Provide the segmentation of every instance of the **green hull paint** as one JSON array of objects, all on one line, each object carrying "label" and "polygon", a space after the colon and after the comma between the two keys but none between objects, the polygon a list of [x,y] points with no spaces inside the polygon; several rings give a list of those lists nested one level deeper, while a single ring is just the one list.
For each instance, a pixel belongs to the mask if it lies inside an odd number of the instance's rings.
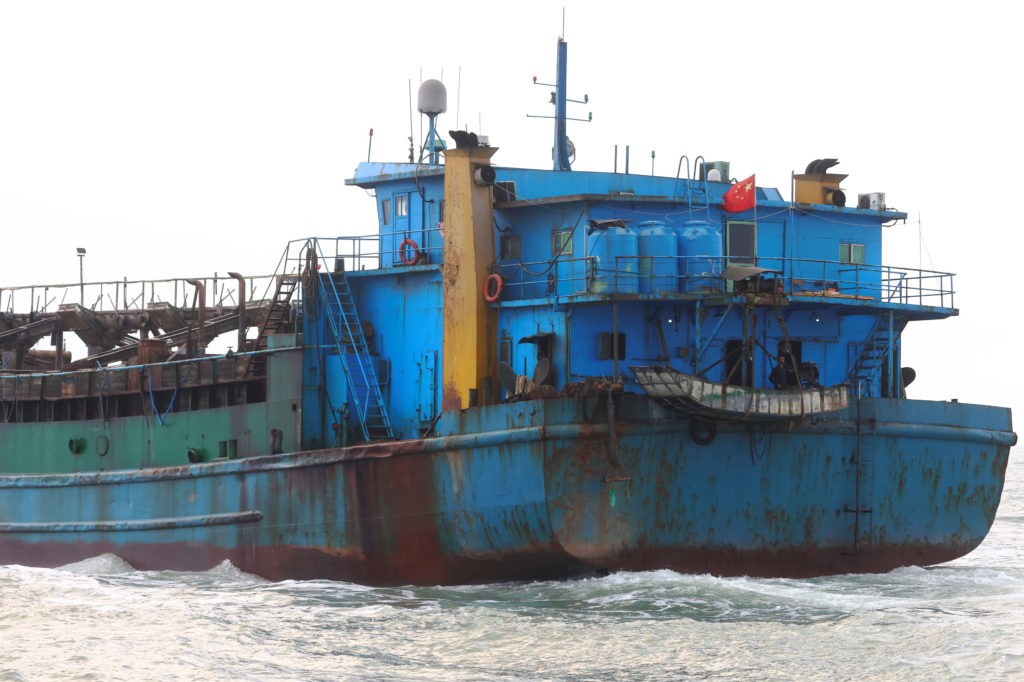
[{"label": "green hull paint", "polygon": [[[149,409],[144,415],[99,419],[3,424],[2,472],[6,474],[50,474],[188,465],[190,448],[194,457],[207,461],[222,457],[246,457],[271,454],[275,449],[270,432],[277,430],[281,434],[276,445],[276,451],[292,451],[302,448],[301,427],[302,414],[300,388],[302,352],[297,350],[272,355],[268,363],[268,399],[264,402],[169,413],[164,417]],[[288,337],[277,344],[283,347],[294,345],[294,337]],[[148,396],[140,395],[144,405]]]},{"label": "green hull paint", "polygon": [[[285,450],[299,449],[300,412],[291,410],[292,400],[285,401],[228,407],[169,414],[163,424],[152,415],[72,422],[9,424],[4,426],[4,473],[39,473],[44,474],[174,466],[189,464],[189,448],[198,450],[204,462],[228,453],[240,457],[269,454],[271,450],[271,429],[282,431],[281,447]],[[81,443],[80,454],[73,453],[73,441]]]}]

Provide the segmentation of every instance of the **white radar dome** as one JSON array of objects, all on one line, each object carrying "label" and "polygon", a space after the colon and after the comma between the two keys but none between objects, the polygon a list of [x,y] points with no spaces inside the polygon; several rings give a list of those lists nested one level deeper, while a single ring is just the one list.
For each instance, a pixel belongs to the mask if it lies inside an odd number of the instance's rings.
[{"label": "white radar dome", "polygon": [[439,80],[433,79],[428,79],[421,84],[418,91],[418,111],[423,114],[432,115],[436,115],[446,112],[447,104],[447,95],[445,86]]}]

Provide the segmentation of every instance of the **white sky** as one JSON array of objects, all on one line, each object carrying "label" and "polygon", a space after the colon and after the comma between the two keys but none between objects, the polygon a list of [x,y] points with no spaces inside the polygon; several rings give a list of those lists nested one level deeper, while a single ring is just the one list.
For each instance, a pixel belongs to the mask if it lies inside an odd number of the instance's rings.
[{"label": "white sky", "polygon": [[[616,143],[622,168],[626,144],[631,148],[631,171],[650,173],[653,149],[656,173],[674,176],[680,154],[731,161],[734,178],[757,172],[758,183],[788,189],[789,176],[815,158],[838,157],[847,197],[878,190],[913,219],[886,232],[887,263],[916,268],[924,234],[923,268],[956,272],[958,320],[913,324],[905,336],[905,362],[919,371],[910,396],[1012,404],[1021,378],[1015,320],[1023,226],[1016,212],[1021,154],[1019,76],[1024,49],[1006,3],[792,2],[476,2],[56,2],[0,0],[0,285],[78,281],[77,247],[86,247],[86,281],[210,275],[235,270],[251,275],[271,273],[287,239],[375,232],[374,204],[363,191],[343,184],[368,151],[367,131],[374,128],[372,156],[377,161],[403,161],[408,155],[410,80],[414,97],[420,78],[444,78],[450,100],[440,128],[467,127],[490,135],[497,165],[550,166],[551,123],[525,114],[550,114],[548,90],[530,80],[553,81],[556,39],[563,32],[569,43],[569,96],[590,95],[589,105],[570,105],[570,115],[594,114],[593,123],[569,123],[579,170],[611,170]],[[422,131],[418,114],[412,128],[418,145]]]}]

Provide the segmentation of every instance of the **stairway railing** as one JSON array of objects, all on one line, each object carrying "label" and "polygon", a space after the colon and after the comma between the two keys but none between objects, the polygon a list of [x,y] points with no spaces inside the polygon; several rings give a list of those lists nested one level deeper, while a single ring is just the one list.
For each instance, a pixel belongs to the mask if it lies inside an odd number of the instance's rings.
[{"label": "stairway railing", "polygon": [[[335,348],[338,353],[349,389],[350,399],[350,410],[354,409],[364,441],[392,440],[394,436],[377,374],[375,356],[371,353],[348,281],[343,269],[335,272],[320,272],[318,265],[327,262],[318,240],[310,239],[306,246],[306,309],[308,313],[310,304],[310,294],[319,301],[319,310],[323,311]],[[307,289],[315,287],[315,293]]]}]

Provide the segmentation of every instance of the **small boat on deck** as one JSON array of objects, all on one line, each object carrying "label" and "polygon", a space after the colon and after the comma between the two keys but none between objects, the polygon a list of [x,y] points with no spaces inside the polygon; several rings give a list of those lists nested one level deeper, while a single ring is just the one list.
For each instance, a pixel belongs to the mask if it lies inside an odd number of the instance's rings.
[{"label": "small boat on deck", "polygon": [[753,420],[796,419],[835,412],[847,408],[850,403],[850,387],[844,384],[828,387],[810,387],[798,386],[785,390],[766,388],[752,388],[715,382],[696,376],[683,373],[669,366],[630,366],[638,383],[650,397],[671,408],[712,419],[748,419]]}]

